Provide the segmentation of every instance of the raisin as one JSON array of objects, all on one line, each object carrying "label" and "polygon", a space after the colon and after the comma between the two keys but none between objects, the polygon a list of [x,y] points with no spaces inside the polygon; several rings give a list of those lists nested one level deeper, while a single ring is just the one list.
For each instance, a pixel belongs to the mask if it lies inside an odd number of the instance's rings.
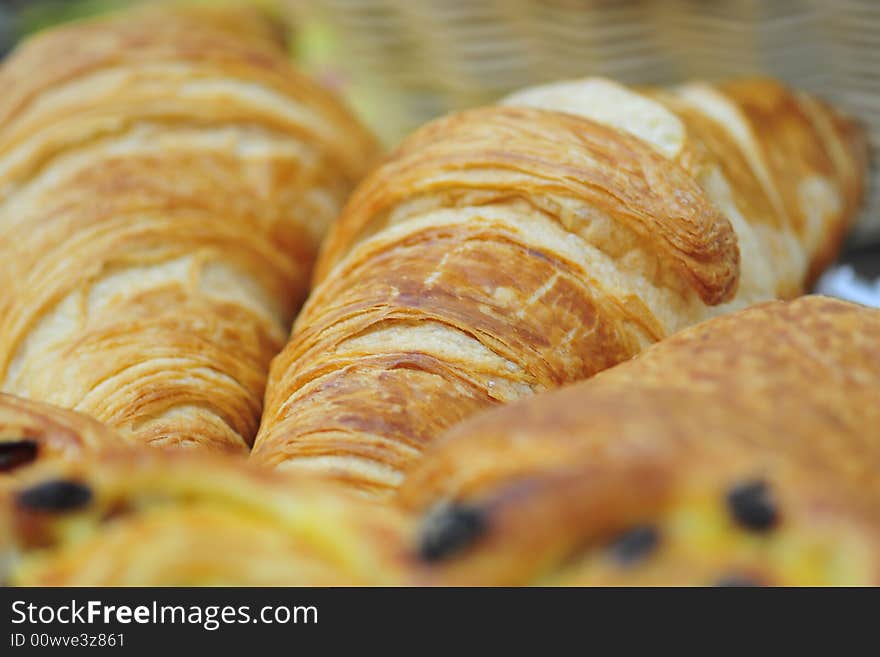
[{"label": "raisin", "polygon": [[616,538],[610,545],[611,554],[615,560],[624,565],[631,565],[645,558],[656,549],[660,541],[660,532],[656,527],[649,525],[640,525],[630,529]]},{"label": "raisin", "polygon": [[762,532],[771,529],[777,524],[779,517],[770,489],[767,483],[761,480],[753,480],[736,485],[727,495],[726,501],[729,511],[736,522],[743,527],[752,531]]},{"label": "raisin", "polygon": [[64,512],[79,509],[88,505],[92,499],[93,495],[91,489],[82,483],[66,480],[53,480],[33,486],[19,493],[17,500],[18,506],[31,510],[53,512]]},{"label": "raisin", "polygon": [[36,459],[38,451],[37,445],[34,441],[25,439],[17,439],[19,440],[0,442],[0,472],[8,472],[28,463],[32,462]]},{"label": "raisin", "polygon": [[424,561],[436,561],[445,559],[467,548],[482,534],[486,526],[485,513],[474,507],[461,504],[444,504],[428,514],[421,531],[419,554]]}]

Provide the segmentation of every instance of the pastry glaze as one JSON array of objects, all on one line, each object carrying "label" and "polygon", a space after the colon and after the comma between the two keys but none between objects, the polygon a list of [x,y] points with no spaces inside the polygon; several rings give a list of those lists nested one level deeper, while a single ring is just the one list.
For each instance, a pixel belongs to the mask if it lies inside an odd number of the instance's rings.
[{"label": "pastry glaze", "polygon": [[632,90],[603,79],[589,79],[524,90],[497,105],[448,116],[421,128],[359,186],[324,244],[315,275],[316,287],[295,324],[290,342],[272,364],[261,426],[251,457],[260,463],[287,469],[318,471],[373,494],[392,491],[426,446],[446,429],[481,409],[590,377],[688,325],[765,300],[795,296],[836,250],[861,196],[865,152],[856,127],[821,104],[769,81],[757,80],[715,87],[699,83],[672,90]]},{"label": "pastry glaze", "polygon": [[[404,516],[392,508],[371,503],[323,481],[256,469],[230,455],[165,449],[138,447],[97,454],[89,460],[46,462],[24,470],[5,494],[0,493],[0,542],[8,542],[1,563],[8,568],[4,578],[13,585],[68,586],[206,586],[210,585],[291,586],[323,586],[392,584],[404,581]],[[85,492],[62,508],[44,509],[34,507],[35,491],[63,484]]]},{"label": "pastry glaze", "polygon": [[[52,460],[21,466],[0,490],[0,576],[14,585],[494,585],[877,584],[880,580],[880,433],[880,411],[875,402],[880,379],[880,312],[817,296],[794,301],[769,303],[691,327],[587,381],[539,395],[472,417],[432,444],[407,477],[394,504],[366,499],[322,477],[260,469],[229,456],[140,447],[92,450],[88,459]],[[56,423],[80,431],[71,413],[63,411]]]},{"label": "pastry glaze", "polygon": [[73,24],[34,37],[10,56],[0,69],[0,287],[0,383],[6,392],[84,412],[110,425],[125,438],[156,445],[182,445],[245,453],[256,434],[269,361],[281,349],[291,320],[304,297],[320,239],[375,153],[374,142],[335,97],[292,69],[277,29],[260,14],[247,10],[163,9]]},{"label": "pastry glaze", "polygon": [[[688,328],[626,362],[585,381],[475,416],[436,441],[408,476],[398,498],[407,509],[425,515],[438,504],[462,505],[482,513],[485,531],[459,550],[424,564],[418,581],[468,584],[708,585],[733,580],[779,585],[877,584],[880,580],[880,446],[880,311],[822,297],[806,297],[792,302],[772,302]],[[775,519],[754,499],[739,520],[731,514],[730,492],[759,481],[767,489]],[[634,561],[619,558],[620,538],[637,528],[652,528],[658,538],[655,548]]]}]

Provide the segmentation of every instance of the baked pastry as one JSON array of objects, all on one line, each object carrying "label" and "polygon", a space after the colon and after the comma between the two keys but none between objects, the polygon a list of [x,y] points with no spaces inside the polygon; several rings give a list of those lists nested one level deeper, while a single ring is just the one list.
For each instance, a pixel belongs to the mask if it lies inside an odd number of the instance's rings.
[{"label": "baked pastry", "polygon": [[20,469],[42,460],[78,458],[84,454],[119,446],[121,438],[107,427],[87,416],[46,404],[0,393],[0,485],[7,485]]},{"label": "baked pastry", "polygon": [[321,481],[258,470],[231,456],[138,447],[126,451],[101,453],[86,461],[50,462],[23,469],[13,487],[0,495],[0,542],[8,541],[0,562],[7,567],[6,579],[11,585],[158,586],[235,585],[362,585],[402,582],[404,518],[392,508],[381,507]]},{"label": "baked pastry", "polygon": [[691,327],[592,379],[491,411],[463,423],[432,444],[400,489],[401,504],[424,517],[410,550],[421,554],[423,566],[418,581],[463,584],[673,585],[748,584],[797,585],[880,584],[880,349],[880,311],[822,297],[807,297],[791,302],[773,302]]},{"label": "baked pastry", "polygon": [[140,448],[95,451],[90,458],[22,466],[0,494],[0,560],[12,585],[145,585],[648,584],[880,584],[880,409],[875,402],[880,382],[880,312],[816,296],[793,301],[766,304],[692,327],[589,380],[478,415],[435,442],[405,480],[395,505],[368,500],[320,478],[258,469],[226,456]]},{"label": "baked pastry", "polygon": [[770,81],[638,91],[605,80],[591,79],[523,91],[501,104],[449,116],[421,128],[359,186],[324,244],[315,275],[316,287],[296,322],[290,342],[272,364],[262,421],[251,457],[260,464],[322,472],[370,493],[392,490],[426,445],[444,430],[479,410],[589,377],[687,325],[767,299],[795,296],[835,252],[862,192],[865,152],[857,128],[822,104]]},{"label": "baked pastry", "polygon": [[152,9],[62,27],[26,41],[0,68],[0,287],[0,386],[4,391],[90,414],[132,440],[159,445],[195,445],[213,450],[246,452],[256,432],[269,360],[283,345],[292,317],[305,295],[318,244],[349,191],[375,154],[374,141],[335,97],[291,68],[278,30],[260,14],[248,10]]}]

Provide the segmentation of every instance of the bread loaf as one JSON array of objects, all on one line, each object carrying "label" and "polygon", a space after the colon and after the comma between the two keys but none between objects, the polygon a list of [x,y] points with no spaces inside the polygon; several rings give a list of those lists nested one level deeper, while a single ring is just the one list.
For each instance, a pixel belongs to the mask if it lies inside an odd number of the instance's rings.
[{"label": "bread loaf", "polygon": [[505,584],[718,585],[877,584],[880,580],[880,409],[875,401],[880,382],[880,312],[820,297],[766,304],[689,328],[591,379],[477,415],[435,440],[409,474],[393,503],[365,499],[317,476],[260,470],[227,456],[138,448],[90,451],[88,459],[22,464],[0,490],[0,577],[20,585],[294,585]]},{"label": "bread loaf", "polygon": [[819,102],[767,80],[715,85],[695,84],[668,90],[632,90],[606,80],[590,79],[526,90],[498,105],[447,116],[420,129],[360,185],[332,230],[316,267],[315,289],[296,322],[290,342],[272,364],[263,419],[251,458],[260,463],[288,469],[318,471],[375,494],[393,490],[427,444],[450,426],[485,408],[590,377],[688,325],[765,300],[798,295],[835,252],[861,196],[865,162],[858,128]]},{"label": "bread loaf", "polygon": [[123,450],[100,452],[88,460],[50,461],[22,469],[12,486],[0,493],[0,577],[14,586],[209,586],[213,585],[288,586],[345,586],[401,583],[403,579],[404,516],[392,508],[373,504],[321,481],[258,470],[231,456],[138,446]]},{"label": "bread loaf", "polygon": [[790,585],[860,585],[880,583],[880,366],[880,311],[822,297],[807,297],[791,302],[772,302],[686,329],[629,361],[586,381],[473,417],[436,441],[404,481],[399,501],[424,518],[410,551],[422,553],[421,581],[458,584],[677,585],[747,584]]},{"label": "bread loaf", "polygon": [[7,392],[84,412],[110,425],[126,438],[157,445],[187,445],[222,451],[246,452],[256,432],[269,360],[282,347],[291,319],[304,297],[318,244],[348,193],[374,155],[374,142],[335,97],[292,69],[276,27],[251,10],[149,9],[58,28],[27,41],[0,67],[0,291],[0,386]]}]

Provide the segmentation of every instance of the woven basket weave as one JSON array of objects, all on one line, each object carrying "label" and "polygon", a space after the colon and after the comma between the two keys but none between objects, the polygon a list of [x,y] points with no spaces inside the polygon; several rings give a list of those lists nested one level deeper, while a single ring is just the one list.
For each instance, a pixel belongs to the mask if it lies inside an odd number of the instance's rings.
[{"label": "woven basket weave", "polygon": [[[286,9],[308,44],[310,35],[319,32],[323,46],[303,53],[307,65],[338,82],[389,145],[422,123],[442,113],[489,102],[514,89],[539,82],[601,74],[631,83],[666,84],[697,78],[711,80],[750,75],[769,75],[825,97],[860,118],[870,131],[873,145],[880,144],[880,1],[876,0],[655,0],[286,0]],[[870,202],[854,235],[860,241],[880,239],[880,176],[875,169]]]}]

